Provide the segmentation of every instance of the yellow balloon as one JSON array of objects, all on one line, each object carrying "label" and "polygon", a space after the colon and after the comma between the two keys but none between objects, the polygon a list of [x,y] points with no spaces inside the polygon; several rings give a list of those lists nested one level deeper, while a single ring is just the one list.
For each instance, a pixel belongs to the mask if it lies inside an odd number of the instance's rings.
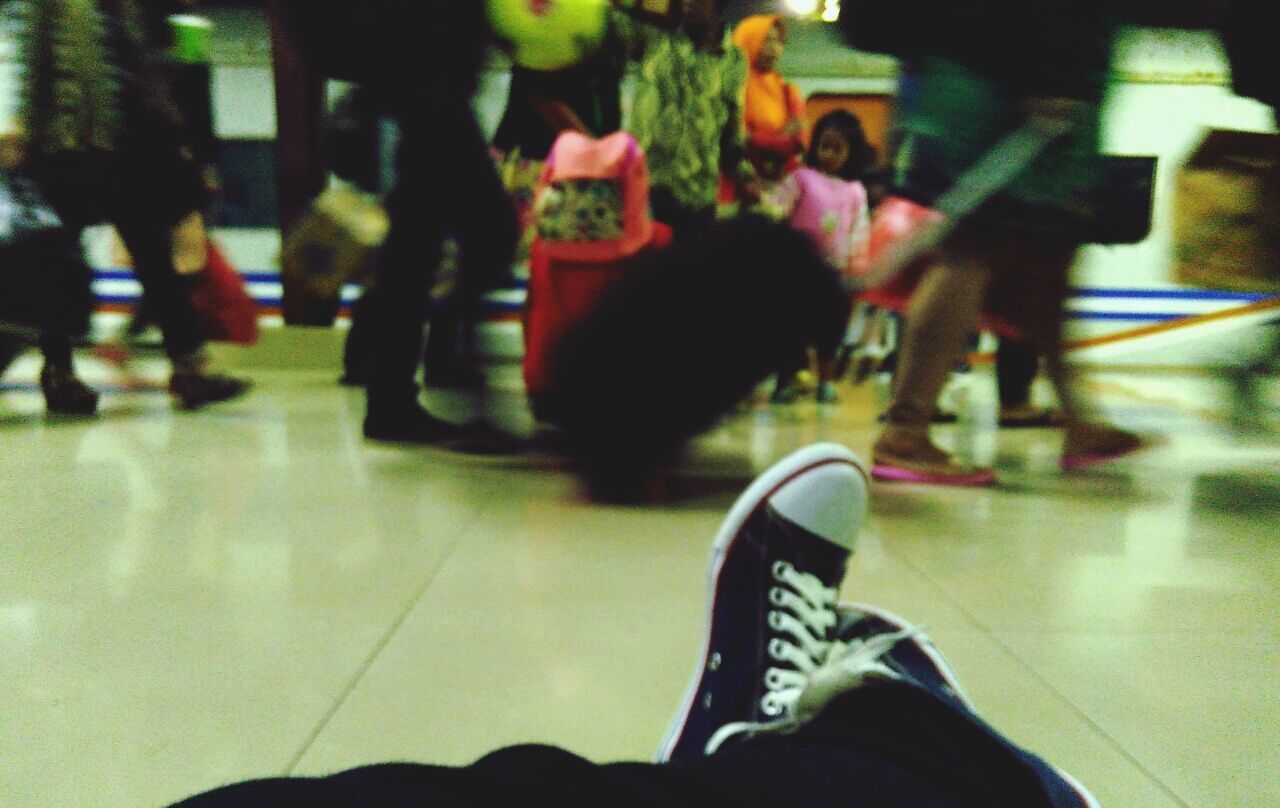
[{"label": "yellow balloon", "polygon": [[488,17],[493,32],[512,46],[512,59],[516,64],[535,70],[557,70],[569,67],[583,60],[599,47],[607,31],[609,0],[488,0]]}]

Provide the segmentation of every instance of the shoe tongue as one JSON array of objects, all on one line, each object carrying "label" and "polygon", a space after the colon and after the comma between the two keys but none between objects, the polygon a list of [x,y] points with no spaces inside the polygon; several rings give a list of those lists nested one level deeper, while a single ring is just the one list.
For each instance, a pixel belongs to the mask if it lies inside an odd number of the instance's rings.
[{"label": "shoe tongue", "polygon": [[837,588],[844,579],[851,549],[847,546],[829,540],[817,534],[770,506],[767,511],[768,517],[773,524],[771,531],[771,547],[774,557],[789,562],[797,571],[816,577],[828,588]]}]

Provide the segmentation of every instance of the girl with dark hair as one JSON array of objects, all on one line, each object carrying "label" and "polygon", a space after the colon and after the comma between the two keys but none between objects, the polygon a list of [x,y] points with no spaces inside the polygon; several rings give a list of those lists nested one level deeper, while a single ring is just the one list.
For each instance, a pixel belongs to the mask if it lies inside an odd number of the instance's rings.
[{"label": "girl with dark hair", "polygon": [[[809,236],[833,270],[847,276],[860,274],[866,267],[870,228],[870,219],[867,190],[860,180],[876,162],[876,152],[867,141],[859,120],[850,112],[838,110],[825,115],[815,128],[813,141],[806,158],[807,165],[794,171],[766,194],[763,205],[772,216],[789,221],[793,227]],[[836,402],[833,378],[838,345],[818,346],[818,384],[816,394],[819,403]],[[787,403],[796,397],[791,381],[798,367],[780,370],[773,398],[775,403]],[[798,357],[801,365],[807,363],[807,357]]]},{"label": "girl with dark hair", "polygon": [[812,140],[805,158],[806,164],[830,176],[851,182],[864,182],[877,163],[877,152],[867,139],[860,120],[854,113],[841,109],[825,114],[814,127]]}]

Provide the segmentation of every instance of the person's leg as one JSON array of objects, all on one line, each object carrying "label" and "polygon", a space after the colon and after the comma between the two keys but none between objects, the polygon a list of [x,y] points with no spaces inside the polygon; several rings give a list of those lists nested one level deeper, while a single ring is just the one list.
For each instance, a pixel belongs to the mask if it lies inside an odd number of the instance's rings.
[{"label": "person's leg", "polygon": [[1032,386],[1039,370],[1039,353],[1037,341],[1030,337],[1000,337],[995,364],[1000,405],[999,426],[1008,428],[1029,427],[1050,427],[1061,426],[1065,420],[1061,411],[1034,405],[1031,400]]},{"label": "person's leg", "polygon": [[457,111],[453,143],[447,150],[451,160],[442,168],[442,187],[466,187],[467,193],[458,196],[445,212],[450,216],[451,229],[458,246],[459,263],[454,291],[433,308],[424,365],[428,385],[438,387],[483,387],[484,376],[476,368],[468,366],[463,356],[469,340],[484,315],[484,296],[510,279],[520,233],[516,208],[496,172],[488,145],[473,114],[467,109]]},{"label": "person's leg", "polygon": [[342,384],[357,387],[363,387],[367,385],[373,360],[369,337],[369,313],[374,300],[375,291],[370,284],[351,308],[351,323],[344,344]]},{"label": "person's leg", "polygon": [[247,392],[250,386],[246,381],[211,372],[204,348],[204,342],[198,318],[185,281],[173,268],[171,229],[164,220],[144,205],[140,211],[123,211],[113,218],[117,231],[134,260],[134,272],[143,286],[155,317],[163,333],[165,350],[174,366],[170,380],[170,391],[183,408],[194,409],[209,404],[234,399]]},{"label": "person's leg", "polygon": [[[1017,252],[1022,258],[1021,272],[1034,271],[1033,281],[1035,292],[1024,296],[1034,343],[1045,358],[1048,375],[1055,388],[1065,416],[1066,432],[1063,454],[1063,467],[1069,469],[1088,466],[1131,453],[1143,447],[1145,443],[1139,436],[1106,423],[1088,398],[1082,394],[1075,369],[1065,360],[1065,307],[1069,286],[1069,275],[1076,253],[1075,246],[1029,242],[1017,245]],[[1007,272],[1016,273],[1020,268],[1010,265]]]},{"label": "person's leg", "polygon": [[1038,370],[1039,359],[1034,343],[1023,338],[1001,337],[999,342],[995,360],[999,400],[1002,408],[1014,408],[1025,407],[1030,404],[1031,387]]},{"label": "person's leg", "polygon": [[431,290],[451,218],[448,208],[469,190],[466,186],[442,182],[443,178],[457,179],[447,171],[452,157],[447,147],[458,140],[457,126],[476,126],[465,98],[437,81],[422,94],[420,105],[405,103],[400,120],[401,136],[398,158],[398,182],[387,202],[392,227],[377,259],[373,284],[377,293],[365,312],[370,359],[364,434],[374,440],[429,443],[458,439],[468,430],[430,415],[420,404],[416,375],[424,353],[424,332],[429,312]]},{"label": "person's leg", "polygon": [[365,436],[374,439],[430,443],[448,442],[451,448],[475,454],[505,454],[523,451],[527,444],[486,424],[482,419],[460,426],[434,418],[419,406],[415,372],[423,357],[423,332],[429,309],[429,295],[447,233],[458,238],[462,260],[456,290],[460,321],[473,324],[478,319],[484,292],[509,271],[517,237],[514,209],[503,190],[469,101],[455,86],[442,84],[427,93],[429,99],[420,106],[409,105],[402,119],[399,183],[388,205],[393,227],[381,252],[375,283],[378,293],[370,331],[375,354],[369,386]]},{"label": "person's leg", "polygon": [[991,277],[990,259],[984,247],[967,239],[957,240],[947,247],[940,261],[924,273],[908,307],[892,396],[886,416],[886,426],[873,451],[876,477],[889,480],[908,480],[960,485],[988,485],[995,480],[990,471],[975,471],[959,465],[929,439],[929,427],[937,406],[939,394],[977,324]]},{"label": "person's leg", "polygon": [[40,382],[47,409],[50,413],[81,416],[95,414],[99,401],[98,393],[89,388],[79,379],[74,370],[71,339],[65,335],[48,333],[41,336],[39,344],[44,357],[44,366],[41,371]]}]

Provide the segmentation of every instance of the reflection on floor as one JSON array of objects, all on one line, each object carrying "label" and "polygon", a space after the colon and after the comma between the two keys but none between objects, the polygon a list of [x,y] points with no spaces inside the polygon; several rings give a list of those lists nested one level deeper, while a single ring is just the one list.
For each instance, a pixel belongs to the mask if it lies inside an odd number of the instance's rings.
[{"label": "reflection on floor", "polygon": [[[843,405],[747,408],[700,443],[669,484],[672,502],[656,507],[619,508],[590,505],[556,460],[477,461],[432,451],[366,445],[360,438],[360,396],[336,386],[329,372],[260,372],[251,399],[198,414],[175,414],[160,391],[107,395],[100,419],[86,423],[46,422],[38,394],[23,388],[37,370],[27,358],[0,399],[0,679],[0,805],[152,805],[233,779],[290,772],[315,773],[391,758],[463,763],[500,744],[545,740],[600,759],[649,757],[681,691],[701,628],[707,546],[723,510],[753,472],[805,442],[834,438],[865,452],[875,430],[871,388],[843,388]],[[1108,805],[1280,805],[1275,759],[1280,732],[1280,438],[1237,438],[1226,429],[1219,387],[1183,376],[1095,376],[1091,386],[1119,421],[1165,436],[1162,448],[1090,474],[1065,479],[1054,471],[1059,437],[1045,432],[1003,433],[996,456],[1003,483],[990,492],[881,487],[845,589],[848,597],[879,603],[928,625],[992,723],[1079,775]],[[967,447],[996,452],[994,437],[961,425],[943,434]],[[508,390],[496,404],[510,415],[517,397]],[[143,381],[164,378],[156,365],[142,368]]]}]

